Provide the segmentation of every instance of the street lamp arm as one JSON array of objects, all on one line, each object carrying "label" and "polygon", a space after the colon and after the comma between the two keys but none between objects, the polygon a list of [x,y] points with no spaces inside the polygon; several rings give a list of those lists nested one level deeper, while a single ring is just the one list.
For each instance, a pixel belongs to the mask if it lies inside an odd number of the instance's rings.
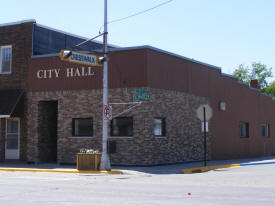
[{"label": "street lamp arm", "polygon": [[97,38],[101,36],[102,36],[108,32],[104,32],[90,39],[84,41],[74,46],[71,47],[74,48],[75,48],[80,46],[84,44]]}]

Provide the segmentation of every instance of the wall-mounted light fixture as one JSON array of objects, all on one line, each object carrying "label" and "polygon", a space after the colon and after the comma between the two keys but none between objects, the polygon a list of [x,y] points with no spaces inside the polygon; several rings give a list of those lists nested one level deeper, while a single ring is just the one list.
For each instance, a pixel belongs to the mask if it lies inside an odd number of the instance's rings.
[{"label": "wall-mounted light fixture", "polygon": [[226,103],[224,101],[220,101],[219,105],[219,109],[222,111],[225,111],[226,109]]}]

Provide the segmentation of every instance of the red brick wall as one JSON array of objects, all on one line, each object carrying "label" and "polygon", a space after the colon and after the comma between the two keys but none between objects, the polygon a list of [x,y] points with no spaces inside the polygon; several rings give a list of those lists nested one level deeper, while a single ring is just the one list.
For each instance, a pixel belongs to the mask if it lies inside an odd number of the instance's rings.
[{"label": "red brick wall", "polygon": [[[83,66],[85,71],[88,72],[88,66],[84,66],[80,64],[75,64],[65,61],[61,61],[59,57],[55,56],[54,57],[32,58],[30,65],[28,79],[29,84],[28,87],[28,91],[49,91],[70,90],[93,89],[97,89],[102,88],[102,67],[91,67],[91,71],[94,75],[90,76],[88,75],[84,75],[71,77],[67,77],[67,69],[73,68],[74,70],[79,69],[80,73]],[[109,55],[110,60],[109,67],[109,88],[118,88],[141,87],[147,84],[146,61],[146,50],[135,50],[130,52],[126,51],[112,52]],[[57,78],[54,71],[52,73],[52,77],[49,78],[49,70],[57,70],[60,72]],[[47,73],[46,78],[38,78],[37,76],[39,71],[42,71],[38,74],[42,76],[44,71]]]},{"label": "red brick wall", "polygon": [[32,27],[33,23],[24,23],[22,24],[14,25],[10,26],[0,27],[0,46],[8,45],[12,45],[12,74],[5,74],[0,75],[0,89],[13,88],[26,88],[26,80],[28,69],[28,65],[32,52]]},{"label": "red brick wall", "polygon": [[[27,78],[29,65],[29,61],[32,54],[32,27],[34,23],[30,22],[9,26],[0,27],[0,46],[8,45],[12,45],[12,74],[0,74],[0,89],[10,89],[23,88],[26,92],[27,82]],[[20,160],[26,160],[26,135],[27,131],[26,122],[26,116],[20,119]],[[4,155],[5,141],[1,141],[0,150],[0,161],[3,161],[5,157]],[[0,119],[2,122],[2,135],[1,139],[4,140],[5,132],[4,134],[5,123],[5,119]],[[25,114],[27,110],[27,105],[26,98],[24,95],[24,107]]]},{"label": "red brick wall", "polygon": [[[220,159],[235,158],[259,156],[263,156],[275,154],[275,102],[269,97],[260,93],[258,90],[250,89],[248,85],[241,84],[235,78],[221,74],[220,70],[172,56],[152,50],[148,50],[148,87],[173,90],[185,92],[200,96],[207,97],[213,110],[213,116],[210,122],[211,140],[211,155],[213,159]],[[239,122],[249,122],[250,138],[240,138],[238,131]],[[270,137],[266,138],[261,137],[261,124],[268,123],[270,126]],[[219,105],[220,100],[226,102],[226,110],[220,112]]]}]

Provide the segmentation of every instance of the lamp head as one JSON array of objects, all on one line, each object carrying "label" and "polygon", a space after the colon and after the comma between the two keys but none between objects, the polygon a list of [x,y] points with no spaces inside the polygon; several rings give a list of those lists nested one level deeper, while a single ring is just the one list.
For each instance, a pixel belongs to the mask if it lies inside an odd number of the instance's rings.
[{"label": "lamp head", "polygon": [[70,50],[64,50],[62,53],[62,58],[67,59],[72,55],[72,51]]}]

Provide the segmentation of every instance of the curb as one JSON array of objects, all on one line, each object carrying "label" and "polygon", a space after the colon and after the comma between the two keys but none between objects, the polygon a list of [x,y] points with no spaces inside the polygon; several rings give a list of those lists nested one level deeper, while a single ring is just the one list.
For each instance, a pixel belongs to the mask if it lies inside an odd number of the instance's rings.
[{"label": "curb", "polygon": [[275,164],[275,161],[270,161],[272,162],[262,162],[248,163],[241,163],[240,166],[249,166],[262,165],[271,164]]},{"label": "curb", "polygon": [[199,173],[204,172],[215,169],[226,168],[240,167],[242,165],[238,164],[231,164],[227,165],[223,165],[209,166],[194,168],[188,169],[184,169],[180,171],[184,174]]},{"label": "curb", "polygon": [[122,174],[122,172],[117,170],[115,171],[100,171],[82,170],[71,170],[53,169],[35,169],[17,168],[0,168],[0,171],[13,172],[37,172],[54,173],[66,173],[83,174]]},{"label": "curb", "polygon": [[184,169],[180,171],[184,174],[199,173],[204,172],[215,169],[226,168],[240,167],[247,166],[263,165],[270,164],[275,164],[275,161],[271,161],[273,162],[261,162],[247,163],[233,164],[223,165],[209,166],[194,168],[188,169]]}]

